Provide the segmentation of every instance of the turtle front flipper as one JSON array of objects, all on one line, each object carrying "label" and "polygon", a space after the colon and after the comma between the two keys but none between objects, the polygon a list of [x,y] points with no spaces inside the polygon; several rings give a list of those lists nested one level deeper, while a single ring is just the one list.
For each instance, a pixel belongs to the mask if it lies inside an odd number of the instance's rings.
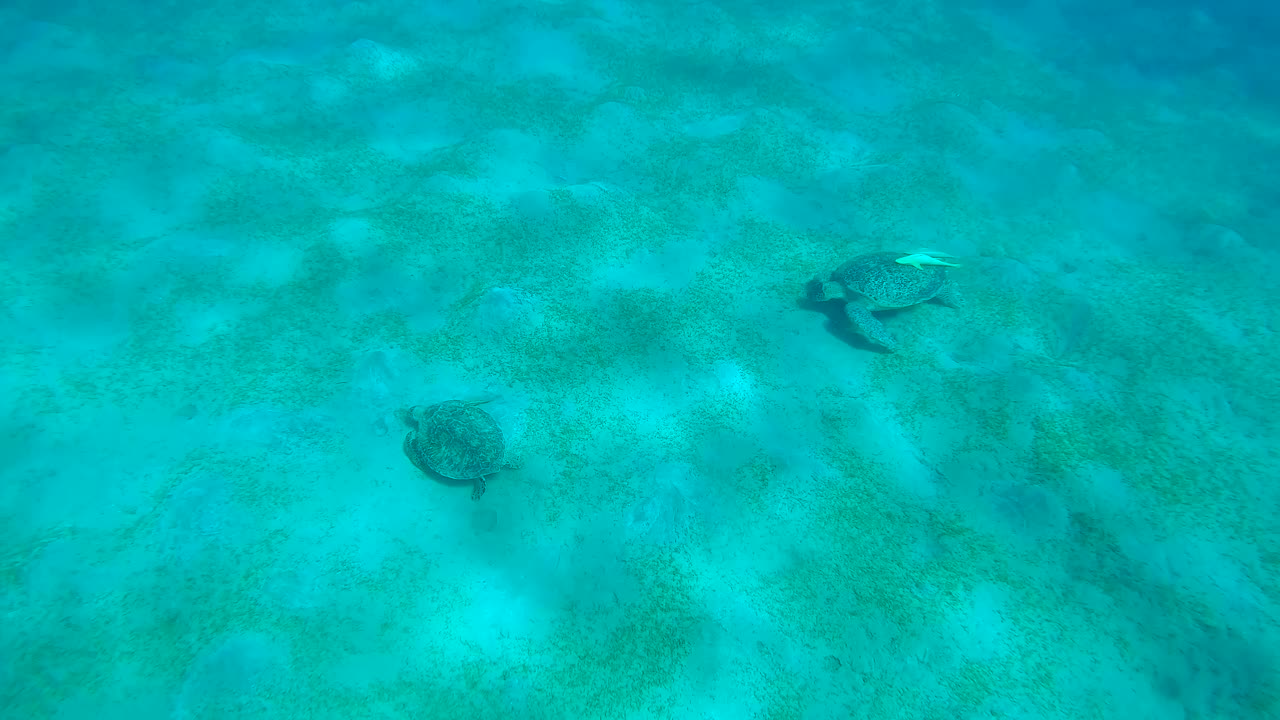
[{"label": "turtle front flipper", "polygon": [[865,306],[857,302],[847,302],[845,306],[845,313],[856,331],[872,342],[879,345],[892,352],[896,349],[896,341],[892,338],[884,327]]},{"label": "turtle front flipper", "polygon": [[476,478],[474,481],[473,490],[471,496],[473,501],[478,500],[483,496],[486,490],[486,479],[482,476]]},{"label": "turtle front flipper", "polygon": [[432,472],[422,455],[420,450],[416,442],[417,436],[417,431],[413,430],[406,434],[402,447],[402,451],[415,467],[424,473],[430,475]]}]

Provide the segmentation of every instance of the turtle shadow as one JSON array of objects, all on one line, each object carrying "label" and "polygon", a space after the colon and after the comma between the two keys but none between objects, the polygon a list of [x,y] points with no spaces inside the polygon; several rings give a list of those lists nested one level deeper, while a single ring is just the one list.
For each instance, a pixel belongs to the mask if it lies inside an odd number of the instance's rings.
[{"label": "turtle shadow", "polygon": [[473,488],[474,484],[474,480],[460,480],[446,477],[433,471],[422,471],[423,475],[441,485],[456,488]]},{"label": "turtle shadow", "polygon": [[[476,488],[476,479],[461,479],[451,478],[440,473],[430,468],[420,464],[413,458],[408,457],[411,463],[422,475],[440,485],[452,488],[464,488],[474,492]],[[481,499],[473,495],[471,499],[474,501]]]},{"label": "turtle shadow", "polygon": [[[823,315],[827,319],[823,326],[831,335],[857,350],[869,351],[887,355],[894,353],[867,340],[854,330],[843,310],[845,301],[839,299],[813,300],[802,297],[795,302],[798,308]],[[890,309],[888,310],[877,310],[875,314],[877,318],[890,318],[900,313],[903,309]]]}]

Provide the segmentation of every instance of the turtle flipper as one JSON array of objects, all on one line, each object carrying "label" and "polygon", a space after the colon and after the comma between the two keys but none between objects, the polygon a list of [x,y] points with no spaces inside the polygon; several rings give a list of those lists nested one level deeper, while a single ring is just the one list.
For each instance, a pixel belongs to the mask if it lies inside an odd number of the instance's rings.
[{"label": "turtle flipper", "polygon": [[471,496],[472,500],[479,500],[484,494],[486,490],[486,479],[482,476],[476,478],[474,481],[473,490]]},{"label": "turtle flipper", "polygon": [[402,451],[415,467],[424,473],[432,475],[432,471],[422,456],[421,452],[416,443],[417,430],[407,433],[402,445]]},{"label": "turtle flipper", "polygon": [[868,340],[883,347],[887,350],[892,351],[896,350],[896,341],[892,338],[884,327],[871,313],[865,306],[857,302],[849,302],[844,305],[846,315],[855,329]]},{"label": "turtle flipper", "polygon": [[934,297],[935,300],[945,306],[955,309],[961,309],[964,305],[964,301],[963,297],[953,283],[947,282],[940,289]]}]

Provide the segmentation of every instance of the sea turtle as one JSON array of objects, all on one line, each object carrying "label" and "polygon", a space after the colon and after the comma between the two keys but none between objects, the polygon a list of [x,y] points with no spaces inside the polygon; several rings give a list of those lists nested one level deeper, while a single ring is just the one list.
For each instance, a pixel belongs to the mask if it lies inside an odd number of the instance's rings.
[{"label": "sea turtle", "polygon": [[961,307],[962,301],[953,284],[946,280],[947,267],[953,265],[931,264],[917,265],[900,263],[898,259],[916,257],[907,253],[895,252],[879,252],[861,255],[842,264],[825,280],[816,276],[806,284],[806,295],[812,301],[820,301],[843,296],[845,313],[856,330],[869,340],[892,352],[896,347],[896,342],[879,321],[872,316],[873,311],[909,307],[932,299],[953,308]]},{"label": "sea turtle", "polygon": [[427,406],[415,406],[397,413],[411,428],[404,439],[403,450],[412,463],[425,473],[438,475],[448,479],[473,481],[472,500],[479,500],[486,490],[485,477],[513,464],[506,459],[506,445],[502,430],[494,418],[479,407],[482,402],[450,400]]}]

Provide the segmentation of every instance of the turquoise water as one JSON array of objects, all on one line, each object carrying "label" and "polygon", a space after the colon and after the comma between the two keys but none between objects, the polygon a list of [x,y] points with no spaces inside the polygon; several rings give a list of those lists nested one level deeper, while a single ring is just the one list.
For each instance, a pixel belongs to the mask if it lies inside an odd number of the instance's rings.
[{"label": "turquoise water", "polygon": [[[1280,380],[1280,81],[1280,12],[1259,6],[1078,2],[656,2],[612,0],[285,2],[264,3],[8,3],[0,12],[0,660],[0,718],[64,720],[274,718],[490,719],[1222,720],[1280,718]],[[806,282],[865,252],[926,250],[943,259],[962,308],[931,302],[876,314],[897,350],[869,343],[835,301],[807,301]],[[475,400],[500,426],[509,467],[489,469],[486,492],[418,470],[403,454],[407,407]]]}]

